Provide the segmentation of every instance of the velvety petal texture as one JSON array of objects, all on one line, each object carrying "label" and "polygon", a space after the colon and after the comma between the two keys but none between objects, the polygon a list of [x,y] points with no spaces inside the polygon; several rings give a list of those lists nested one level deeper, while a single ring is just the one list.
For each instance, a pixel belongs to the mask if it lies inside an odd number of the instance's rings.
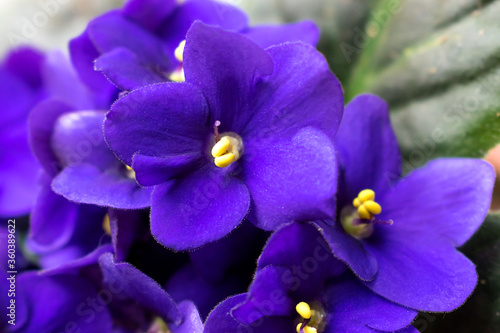
[{"label": "velvety petal texture", "polygon": [[112,253],[107,253],[99,258],[99,262],[103,275],[104,285],[112,286],[120,289],[120,293],[135,301],[141,305],[151,310],[162,317],[163,319],[176,325],[180,323],[181,319],[181,315],[176,305],[169,295],[153,280],[138,270],[134,267],[127,263],[115,263]]},{"label": "velvety petal texture", "polygon": [[256,142],[251,139],[247,146],[248,153],[245,157],[243,179],[252,194],[252,204],[249,219],[256,225],[265,230],[273,230],[283,223],[313,219],[329,218],[335,214],[334,194],[336,190],[337,180],[337,173],[334,148],[332,142],[323,132],[311,127],[305,127],[289,140],[279,139]]},{"label": "velvety petal texture", "polygon": [[461,305],[475,288],[477,276],[473,264],[454,248],[463,244],[477,229],[484,219],[489,208],[488,200],[491,196],[494,180],[493,170],[489,164],[480,160],[464,159],[442,159],[431,162],[402,180],[380,201],[385,210],[379,218],[394,219],[394,226],[382,226],[374,236],[374,240],[365,242],[367,249],[376,256],[379,264],[379,272],[376,278],[367,284],[376,292],[401,304],[424,311],[450,311]]},{"label": "velvety petal texture", "polygon": [[364,286],[360,283],[353,279],[331,284],[328,288],[324,296],[325,302],[329,313],[339,314],[333,319],[328,321],[325,331],[329,333],[338,332],[374,333],[377,332],[394,332],[406,327],[414,320],[418,313],[417,311],[405,308],[391,302],[377,295]]},{"label": "velvety petal texture", "polygon": [[186,81],[198,87],[207,99],[211,114],[210,121],[211,127],[217,119],[221,122],[220,132],[231,131],[242,133],[241,122],[237,123],[238,119],[244,118],[249,109],[255,102],[252,98],[257,80],[262,76],[270,75],[273,71],[273,62],[269,54],[255,43],[239,34],[208,26],[199,22],[195,22],[187,33],[183,65],[185,73]]},{"label": "velvety petal texture", "polygon": [[245,184],[238,179],[233,177],[230,173],[220,173],[215,166],[208,166],[196,171],[191,174],[172,183],[166,183],[156,186],[152,196],[151,221],[151,231],[155,238],[162,244],[175,250],[182,250],[193,249],[222,238],[237,227],[243,220],[249,210],[250,202],[250,195]]},{"label": "velvety petal texture", "polygon": [[385,192],[401,177],[401,159],[397,141],[390,123],[387,103],[377,96],[371,95],[360,95],[353,99],[346,107],[340,128],[335,141],[342,175],[340,185],[340,199],[342,204],[350,204],[360,191],[371,188],[377,194]]},{"label": "velvety petal texture", "polygon": [[[104,127],[105,135],[107,142],[120,159],[127,165],[132,165],[132,158],[134,154],[139,153],[146,156],[161,157],[178,154],[195,153],[201,157],[208,126],[208,108],[205,97],[196,87],[188,84],[164,83],[142,88],[134,91],[117,101],[106,116]],[[134,138],[131,143],[130,138]]]}]

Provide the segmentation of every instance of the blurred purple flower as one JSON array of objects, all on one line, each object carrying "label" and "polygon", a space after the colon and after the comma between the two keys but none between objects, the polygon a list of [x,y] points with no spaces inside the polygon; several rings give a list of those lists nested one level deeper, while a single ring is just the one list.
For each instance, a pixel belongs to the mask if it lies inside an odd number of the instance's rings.
[{"label": "blurred purple flower", "polygon": [[319,30],[313,22],[307,21],[285,25],[248,27],[248,18],[245,13],[235,7],[212,0],[190,0],[179,3],[174,0],[129,0],[122,9],[111,11],[91,21],[85,31],[70,43],[70,48],[73,62],[84,81],[96,91],[110,91],[114,89],[101,74],[94,72],[94,62],[97,58],[95,68],[103,72],[110,81],[123,90],[132,90],[146,85],[168,81],[172,74],[176,74],[182,65],[175,55],[175,50],[186,37],[186,33],[193,22],[198,20],[210,25],[221,27],[226,30],[238,32],[255,41],[264,48],[289,41],[301,41],[315,45],[319,37]]},{"label": "blurred purple flower", "polygon": [[33,49],[27,48],[21,48],[11,52],[0,66],[0,103],[2,107],[2,119],[0,127],[0,216],[10,218],[27,214],[29,213],[35,201],[37,190],[37,178],[41,168],[33,156],[29,147],[27,119],[30,109],[45,96],[45,90],[42,83],[44,55]]}]

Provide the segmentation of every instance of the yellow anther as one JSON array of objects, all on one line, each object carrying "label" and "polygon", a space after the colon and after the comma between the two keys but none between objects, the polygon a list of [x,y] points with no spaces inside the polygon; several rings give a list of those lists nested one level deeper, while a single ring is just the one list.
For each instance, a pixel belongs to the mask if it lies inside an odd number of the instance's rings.
[{"label": "yellow anther", "polygon": [[107,213],[104,217],[102,225],[103,230],[104,230],[107,235],[111,235],[110,222],[108,214]]},{"label": "yellow anther", "polygon": [[235,161],[235,155],[232,153],[228,153],[226,154],[215,158],[214,162],[217,167],[223,168],[228,166]]},{"label": "yellow anther", "polygon": [[362,202],[357,198],[356,197],[353,201],[354,208],[355,206],[356,208],[360,206],[361,204],[362,206]]},{"label": "yellow anther", "polygon": [[214,158],[219,157],[225,154],[229,151],[231,150],[231,143],[228,139],[224,137],[220,141],[216,143],[212,149],[211,153]]},{"label": "yellow anther", "polygon": [[186,41],[187,40],[183,40],[183,42],[182,40],[176,49],[175,49],[174,53],[176,58],[179,62],[183,62],[183,55],[185,47]]},{"label": "yellow anther", "polygon": [[226,135],[221,137],[219,141],[215,143],[211,151],[211,153],[214,158],[214,162],[217,167],[223,168],[228,166],[239,159],[243,151],[243,146],[241,138],[237,134],[228,132]]},{"label": "yellow anther", "polygon": [[[317,333],[317,329],[309,326],[305,326],[303,329],[303,332],[306,333]],[[299,323],[296,328],[296,332],[299,333],[300,333],[301,328],[302,324],[300,323]]]},{"label": "yellow anther", "polygon": [[178,68],[178,69],[171,73],[168,78],[172,81],[175,82],[185,82],[185,76],[183,68]]},{"label": "yellow anther", "polygon": [[301,317],[305,319],[310,319],[311,317],[311,309],[308,303],[304,302],[301,302],[296,305],[296,310]]},{"label": "yellow anther", "polygon": [[363,219],[371,219],[371,215],[368,211],[364,205],[358,207],[358,213],[360,218]]},{"label": "yellow anther", "polygon": [[375,191],[368,189],[366,189],[361,191],[358,195],[358,197],[353,200],[353,206],[357,208],[360,219],[373,219],[374,215],[378,215],[383,211],[380,205],[374,201],[375,199]]},{"label": "yellow anther", "polygon": [[373,215],[377,215],[381,213],[382,209],[380,205],[374,201],[373,201],[369,200],[371,201],[366,201],[363,206]]},{"label": "yellow anther", "polygon": [[127,177],[131,179],[136,179],[136,174],[135,172],[130,166],[126,165],[127,172],[126,173]]},{"label": "yellow anther", "polygon": [[365,202],[369,200],[374,200],[375,198],[375,193],[374,191],[369,189],[364,189],[366,190],[362,190],[358,195],[358,197],[361,202]]}]

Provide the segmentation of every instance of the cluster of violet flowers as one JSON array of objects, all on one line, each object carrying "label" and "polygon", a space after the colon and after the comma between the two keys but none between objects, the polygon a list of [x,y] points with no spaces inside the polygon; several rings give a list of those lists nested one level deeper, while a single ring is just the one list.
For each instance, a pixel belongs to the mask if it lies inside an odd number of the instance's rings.
[{"label": "cluster of violet flowers", "polygon": [[[236,7],[209,0],[129,0],[123,7],[91,20],[84,32],[69,43],[70,59],[57,52],[43,54],[27,47],[12,51],[0,67],[0,99],[2,106],[0,215],[9,218],[30,214],[29,231],[24,245],[19,243],[15,326],[3,315],[0,321],[4,332],[89,332],[208,333],[271,332],[275,333],[418,332],[412,324],[419,312],[449,312],[460,306],[474,290],[477,278],[474,264],[457,250],[475,233],[488,212],[495,175],[491,166],[482,160],[453,158],[435,160],[403,177],[399,149],[390,122],[387,103],[374,95],[360,95],[344,106],[343,91],[322,54],[315,49],[320,30],[310,21],[274,26],[249,26],[247,16]],[[8,305],[6,271],[0,270],[0,301],[3,309]]]}]

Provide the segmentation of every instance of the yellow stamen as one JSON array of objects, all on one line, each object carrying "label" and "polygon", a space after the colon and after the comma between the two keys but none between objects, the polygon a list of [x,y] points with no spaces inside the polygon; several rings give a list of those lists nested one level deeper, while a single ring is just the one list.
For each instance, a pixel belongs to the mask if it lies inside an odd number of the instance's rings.
[{"label": "yellow stamen", "polygon": [[128,178],[133,179],[137,178],[136,177],[135,171],[130,167],[131,166],[126,165],[127,173]]},{"label": "yellow stamen", "polygon": [[381,206],[375,201],[375,192],[369,189],[365,189],[358,194],[358,197],[353,200],[353,206],[357,208],[360,219],[373,219],[375,215],[381,214],[382,210]]},{"label": "yellow stamen", "polygon": [[242,140],[238,135],[234,133],[229,134],[224,136],[217,142],[216,142],[211,151],[211,153],[214,158],[214,162],[217,167],[223,168],[228,166],[239,159],[241,155],[242,151]]},{"label": "yellow stamen", "polygon": [[179,62],[183,62],[183,55],[185,47],[186,41],[187,40],[183,40],[183,42],[182,40],[176,49],[175,49],[174,53],[176,58]]},{"label": "yellow stamen", "polygon": [[228,166],[235,161],[235,155],[231,153],[227,153],[227,154],[221,156],[214,159],[214,162],[217,167],[223,168]]},{"label": "yellow stamen", "polygon": [[216,143],[212,149],[211,153],[214,158],[219,157],[227,153],[231,148],[231,142],[225,137],[220,140],[220,141]]},{"label": "yellow stamen", "polygon": [[296,305],[296,310],[301,317],[305,319],[310,319],[311,317],[311,310],[309,304],[305,302],[301,302]]},{"label": "yellow stamen", "polygon": [[111,236],[110,222],[108,214],[106,214],[103,220],[102,227],[106,234]]},{"label": "yellow stamen", "polygon": [[[317,333],[317,329],[309,326],[305,326],[303,329],[303,332],[306,333]],[[296,332],[299,333],[302,325],[303,324],[299,323],[296,328]]]},{"label": "yellow stamen", "polygon": [[185,76],[183,68],[179,68],[173,72],[169,75],[169,79],[174,82],[185,82]]}]

